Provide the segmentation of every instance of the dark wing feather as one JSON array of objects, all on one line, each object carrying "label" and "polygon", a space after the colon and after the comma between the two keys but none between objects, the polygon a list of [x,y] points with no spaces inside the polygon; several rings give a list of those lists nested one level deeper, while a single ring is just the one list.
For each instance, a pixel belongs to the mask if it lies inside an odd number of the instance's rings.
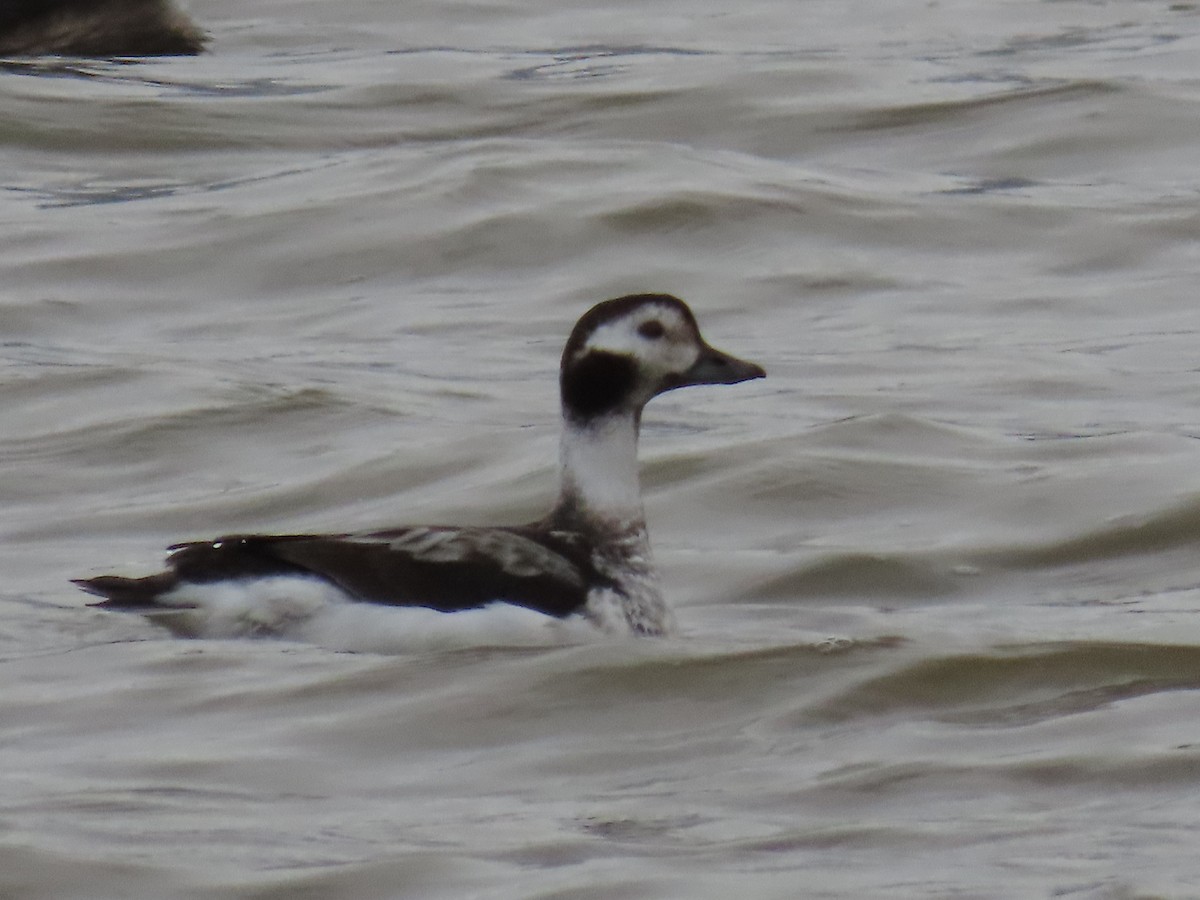
[{"label": "dark wing feather", "polygon": [[168,563],[177,581],[198,583],[278,575],[312,575],[328,580],[359,600],[383,604],[420,606],[448,612],[479,607],[502,600],[560,618],[582,608],[590,585],[607,582],[594,569],[587,549],[578,535],[531,528],[478,528],[416,527],[352,535],[229,536],[213,541],[175,545]]},{"label": "dark wing feather", "polygon": [[543,541],[512,529],[411,528],[392,532],[281,542],[270,546],[272,556],[327,579],[361,600],[392,605],[416,605],[444,611],[476,608],[501,600],[562,618],[580,609],[586,600],[589,582],[596,579],[589,559],[560,541]]}]

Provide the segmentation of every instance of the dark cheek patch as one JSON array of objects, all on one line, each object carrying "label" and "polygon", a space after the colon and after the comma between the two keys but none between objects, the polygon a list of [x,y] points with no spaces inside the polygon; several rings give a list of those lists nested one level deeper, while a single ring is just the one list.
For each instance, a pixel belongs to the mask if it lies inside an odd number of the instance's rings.
[{"label": "dark cheek patch", "polygon": [[601,351],[591,351],[564,369],[561,383],[563,403],[568,412],[575,418],[586,419],[606,414],[620,407],[631,394],[636,378],[636,363],[628,356]]}]

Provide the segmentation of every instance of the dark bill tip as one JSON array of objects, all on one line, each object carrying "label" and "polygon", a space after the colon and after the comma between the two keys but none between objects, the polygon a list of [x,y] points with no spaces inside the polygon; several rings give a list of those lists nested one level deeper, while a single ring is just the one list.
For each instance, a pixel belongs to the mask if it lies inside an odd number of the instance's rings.
[{"label": "dark bill tip", "polygon": [[681,385],[720,384],[734,384],[767,376],[765,370],[759,365],[733,356],[706,345],[695,363],[683,375]]}]

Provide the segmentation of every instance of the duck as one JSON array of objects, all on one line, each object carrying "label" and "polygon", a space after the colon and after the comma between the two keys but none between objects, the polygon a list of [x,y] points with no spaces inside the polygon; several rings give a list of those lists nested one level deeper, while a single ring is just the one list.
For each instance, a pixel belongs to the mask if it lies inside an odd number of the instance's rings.
[{"label": "duck", "polygon": [[73,581],[85,591],[103,598],[91,608],[142,614],[180,636],[227,638],[274,636],[347,649],[372,649],[371,643],[394,647],[516,645],[559,643],[589,635],[666,636],[676,627],[652,558],[640,486],[637,453],[642,411],[651,398],[687,386],[735,384],[765,377],[763,367],[714,348],[702,337],[694,314],[685,302],[671,294],[647,293],[619,297],[596,304],[579,319],[566,341],[560,364],[561,431],[559,497],[547,515],[534,523],[512,526],[405,525],[381,530],[327,534],[236,534],[172,545],[163,571],[143,577],[103,575]]},{"label": "duck", "polygon": [[0,7],[0,57],[27,57],[51,55],[85,57],[127,57],[196,55],[204,50],[206,34],[170,0],[6,0]]}]

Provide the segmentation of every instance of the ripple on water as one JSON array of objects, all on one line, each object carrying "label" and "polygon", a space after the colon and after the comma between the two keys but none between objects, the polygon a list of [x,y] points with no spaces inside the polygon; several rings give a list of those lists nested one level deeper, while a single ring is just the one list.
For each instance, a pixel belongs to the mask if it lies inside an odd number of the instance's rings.
[{"label": "ripple on water", "polygon": [[802,716],[813,721],[844,721],[892,716],[919,717],[974,726],[1015,726],[1095,710],[1125,699],[1169,692],[1200,690],[1200,647],[1185,645],[1079,642],[1063,644],[1029,644],[1013,647],[997,647],[987,653],[966,653],[922,659],[882,676],[870,678],[806,711]]}]

